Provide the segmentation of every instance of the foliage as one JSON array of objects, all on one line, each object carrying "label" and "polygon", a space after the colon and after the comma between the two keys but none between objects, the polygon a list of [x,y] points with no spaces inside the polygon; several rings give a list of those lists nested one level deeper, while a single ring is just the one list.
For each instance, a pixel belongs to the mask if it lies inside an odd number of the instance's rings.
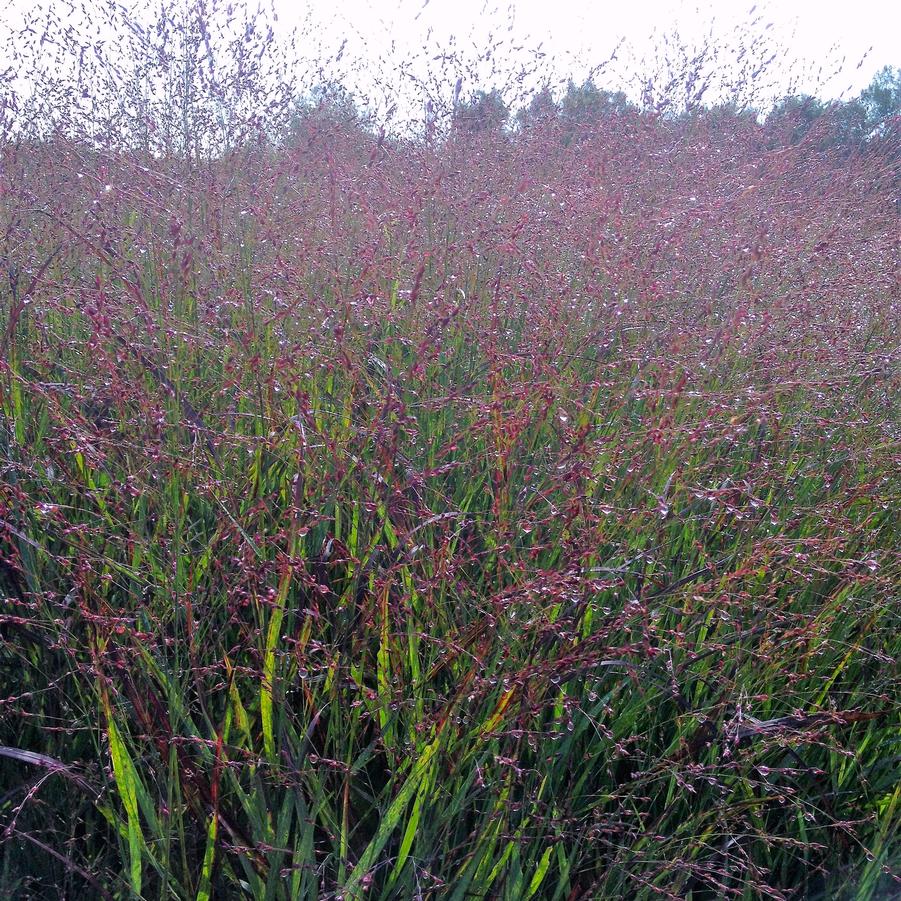
[{"label": "foliage", "polygon": [[478,90],[469,99],[460,101],[455,108],[453,122],[456,129],[472,134],[477,134],[483,132],[498,132],[507,122],[509,115],[509,109],[500,92],[495,89],[489,92]]},{"label": "foliage", "polygon": [[816,98],[808,95],[786,97],[776,104],[767,116],[767,124],[770,129],[774,145],[795,144],[814,135],[821,149],[836,147],[849,153],[859,151],[869,142],[892,133],[892,123],[901,113],[901,69],[896,70],[886,67],[875,75],[871,83],[858,97],[845,102],[824,103]]},{"label": "foliage", "polygon": [[606,116],[623,115],[635,109],[622,91],[613,92],[598,88],[590,78],[581,85],[577,85],[570,79],[560,105],[560,112],[563,119],[574,129],[588,129],[598,126]]},{"label": "foliage", "polygon": [[875,129],[883,125],[891,118],[901,116],[901,68],[893,69],[887,65],[875,75],[870,85],[860,94],[859,102],[865,107],[868,125],[870,130]]},{"label": "foliage", "polygon": [[517,113],[516,119],[519,130],[540,129],[549,135],[552,131],[562,143],[567,144],[585,139],[598,130],[606,127],[617,128],[621,126],[614,119],[636,113],[637,109],[621,91],[613,92],[598,88],[591,78],[579,86],[570,79],[564,94],[557,101],[550,87],[546,86],[536,92],[527,105]]}]

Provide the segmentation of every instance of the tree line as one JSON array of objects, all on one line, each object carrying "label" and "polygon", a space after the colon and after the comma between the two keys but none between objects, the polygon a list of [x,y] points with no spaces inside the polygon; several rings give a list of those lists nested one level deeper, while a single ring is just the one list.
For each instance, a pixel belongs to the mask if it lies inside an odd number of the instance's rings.
[{"label": "tree line", "polygon": [[[733,103],[691,106],[678,111],[667,109],[658,111],[662,117],[676,121],[702,116],[723,123],[741,121],[761,123],[773,144],[794,145],[813,136],[821,148],[837,148],[850,152],[857,150],[897,129],[901,108],[901,68],[886,66],[875,75],[871,82],[857,97],[844,101],[825,101],[808,94],[795,94],[784,97],[767,112],[748,106],[741,107]],[[559,129],[563,140],[568,143],[615,118],[637,114],[643,110],[623,92],[606,90],[589,78],[580,84],[570,79],[564,92],[556,98],[549,86],[536,93],[526,107],[513,111],[498,90],[477,90],[454,106],[453,128],[472,133],[502,131],[510,133],[551,125]]]}]

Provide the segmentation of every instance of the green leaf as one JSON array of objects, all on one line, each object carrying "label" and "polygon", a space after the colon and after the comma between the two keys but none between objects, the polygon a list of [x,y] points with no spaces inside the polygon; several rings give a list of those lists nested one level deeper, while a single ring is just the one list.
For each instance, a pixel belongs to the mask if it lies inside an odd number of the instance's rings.
[{"label": "green leaf", "polygon": [[126,814],[130,865],[129,874],[132,891],[140,897],[142,880],[142,858],[144,843],[139,821],[137,791],[137,775],[134,766],[109,710],[107,711],[108,725],[107,729],[115,780]]},{"label": "green leaf", "polygon": [[344,887],[344,896],[348,899],[358,899],[364,897],[361,885],[363,878],[371,869],[393,832],[397,828],[412,797],[428,773],[433,758],[438,748],[440,739],[440,734],[428,745],[414,765],[410,774],[389,808],[372,840],[366,848]]},{"label": "green leaf", "polygon": [[218,828],[218,814],[214,811],[210,819],[207,831],[207,842],[202,866],[200,882],[197,894],[196,901],[209,901],[211,894],[211,883]]}]

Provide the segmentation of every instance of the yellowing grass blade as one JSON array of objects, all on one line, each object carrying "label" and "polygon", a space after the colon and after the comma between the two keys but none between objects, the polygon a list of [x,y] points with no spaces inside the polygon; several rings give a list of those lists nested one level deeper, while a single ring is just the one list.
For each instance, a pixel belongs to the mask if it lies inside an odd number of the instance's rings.
[{"label": "yellowing grass blade", "polygon": [[137,795],[137,776],[134,766],[111,715],[108,701],[105,705],[108,724],[107,728],[115,780],[126,814],[130,865],[129,874],[132,891],[137,895],[141,895],[143,838],[140,828]]},{"label": "yellowing grass blade", "polygon": [[210,819],[207,832],[207,842],[202,867],[199,887],[195,901],[209,901],[211,894],[211,883],[218,828],[218,815],[215,810]]},{"label": "yellowing grass blade", "polygon": [[485,722],[480,729],[483,734],[494,731],[502,721],[504,712],[509,705],[515,692],[515,687],[511,687],[504,692],[491,716]]},{"label": "yellowing grass blade", "polygon": [[260,701],[265,754],[272,762],[275,758],[275,750],[273,716],[273,700],[275,688],[276,649],[281,631],[286,600],[291,580],[291,570],[287,565],[279,585],[275,607],[272,612],[267,633],[263,666]]}]

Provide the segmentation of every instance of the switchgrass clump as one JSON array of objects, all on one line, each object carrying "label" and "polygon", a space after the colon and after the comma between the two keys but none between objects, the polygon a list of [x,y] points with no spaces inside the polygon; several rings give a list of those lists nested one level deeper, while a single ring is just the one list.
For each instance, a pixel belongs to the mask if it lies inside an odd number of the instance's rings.
[{"label": "switchgrass clump", "polygon": [[[898,158],[890,122],[850,153],[813,130],[798,139],[737,107],[643,106],[606,94],[597,121],[547,95],[514,130],[477,116],[457,81],[420,130],[394,131],[361,119],[349,95],[279,82],[275,38],[255,19],[240,25],[215,6],[121,33],[131,67],[98,53],[84,94],[48,81],[7,105],[0,159],[0,303],[0,894],[19,898],[491,899],[891,897],[901,889],[899,832],[899,417]],[[103,90],[121,77],[134,88],[116,114]]]}]

